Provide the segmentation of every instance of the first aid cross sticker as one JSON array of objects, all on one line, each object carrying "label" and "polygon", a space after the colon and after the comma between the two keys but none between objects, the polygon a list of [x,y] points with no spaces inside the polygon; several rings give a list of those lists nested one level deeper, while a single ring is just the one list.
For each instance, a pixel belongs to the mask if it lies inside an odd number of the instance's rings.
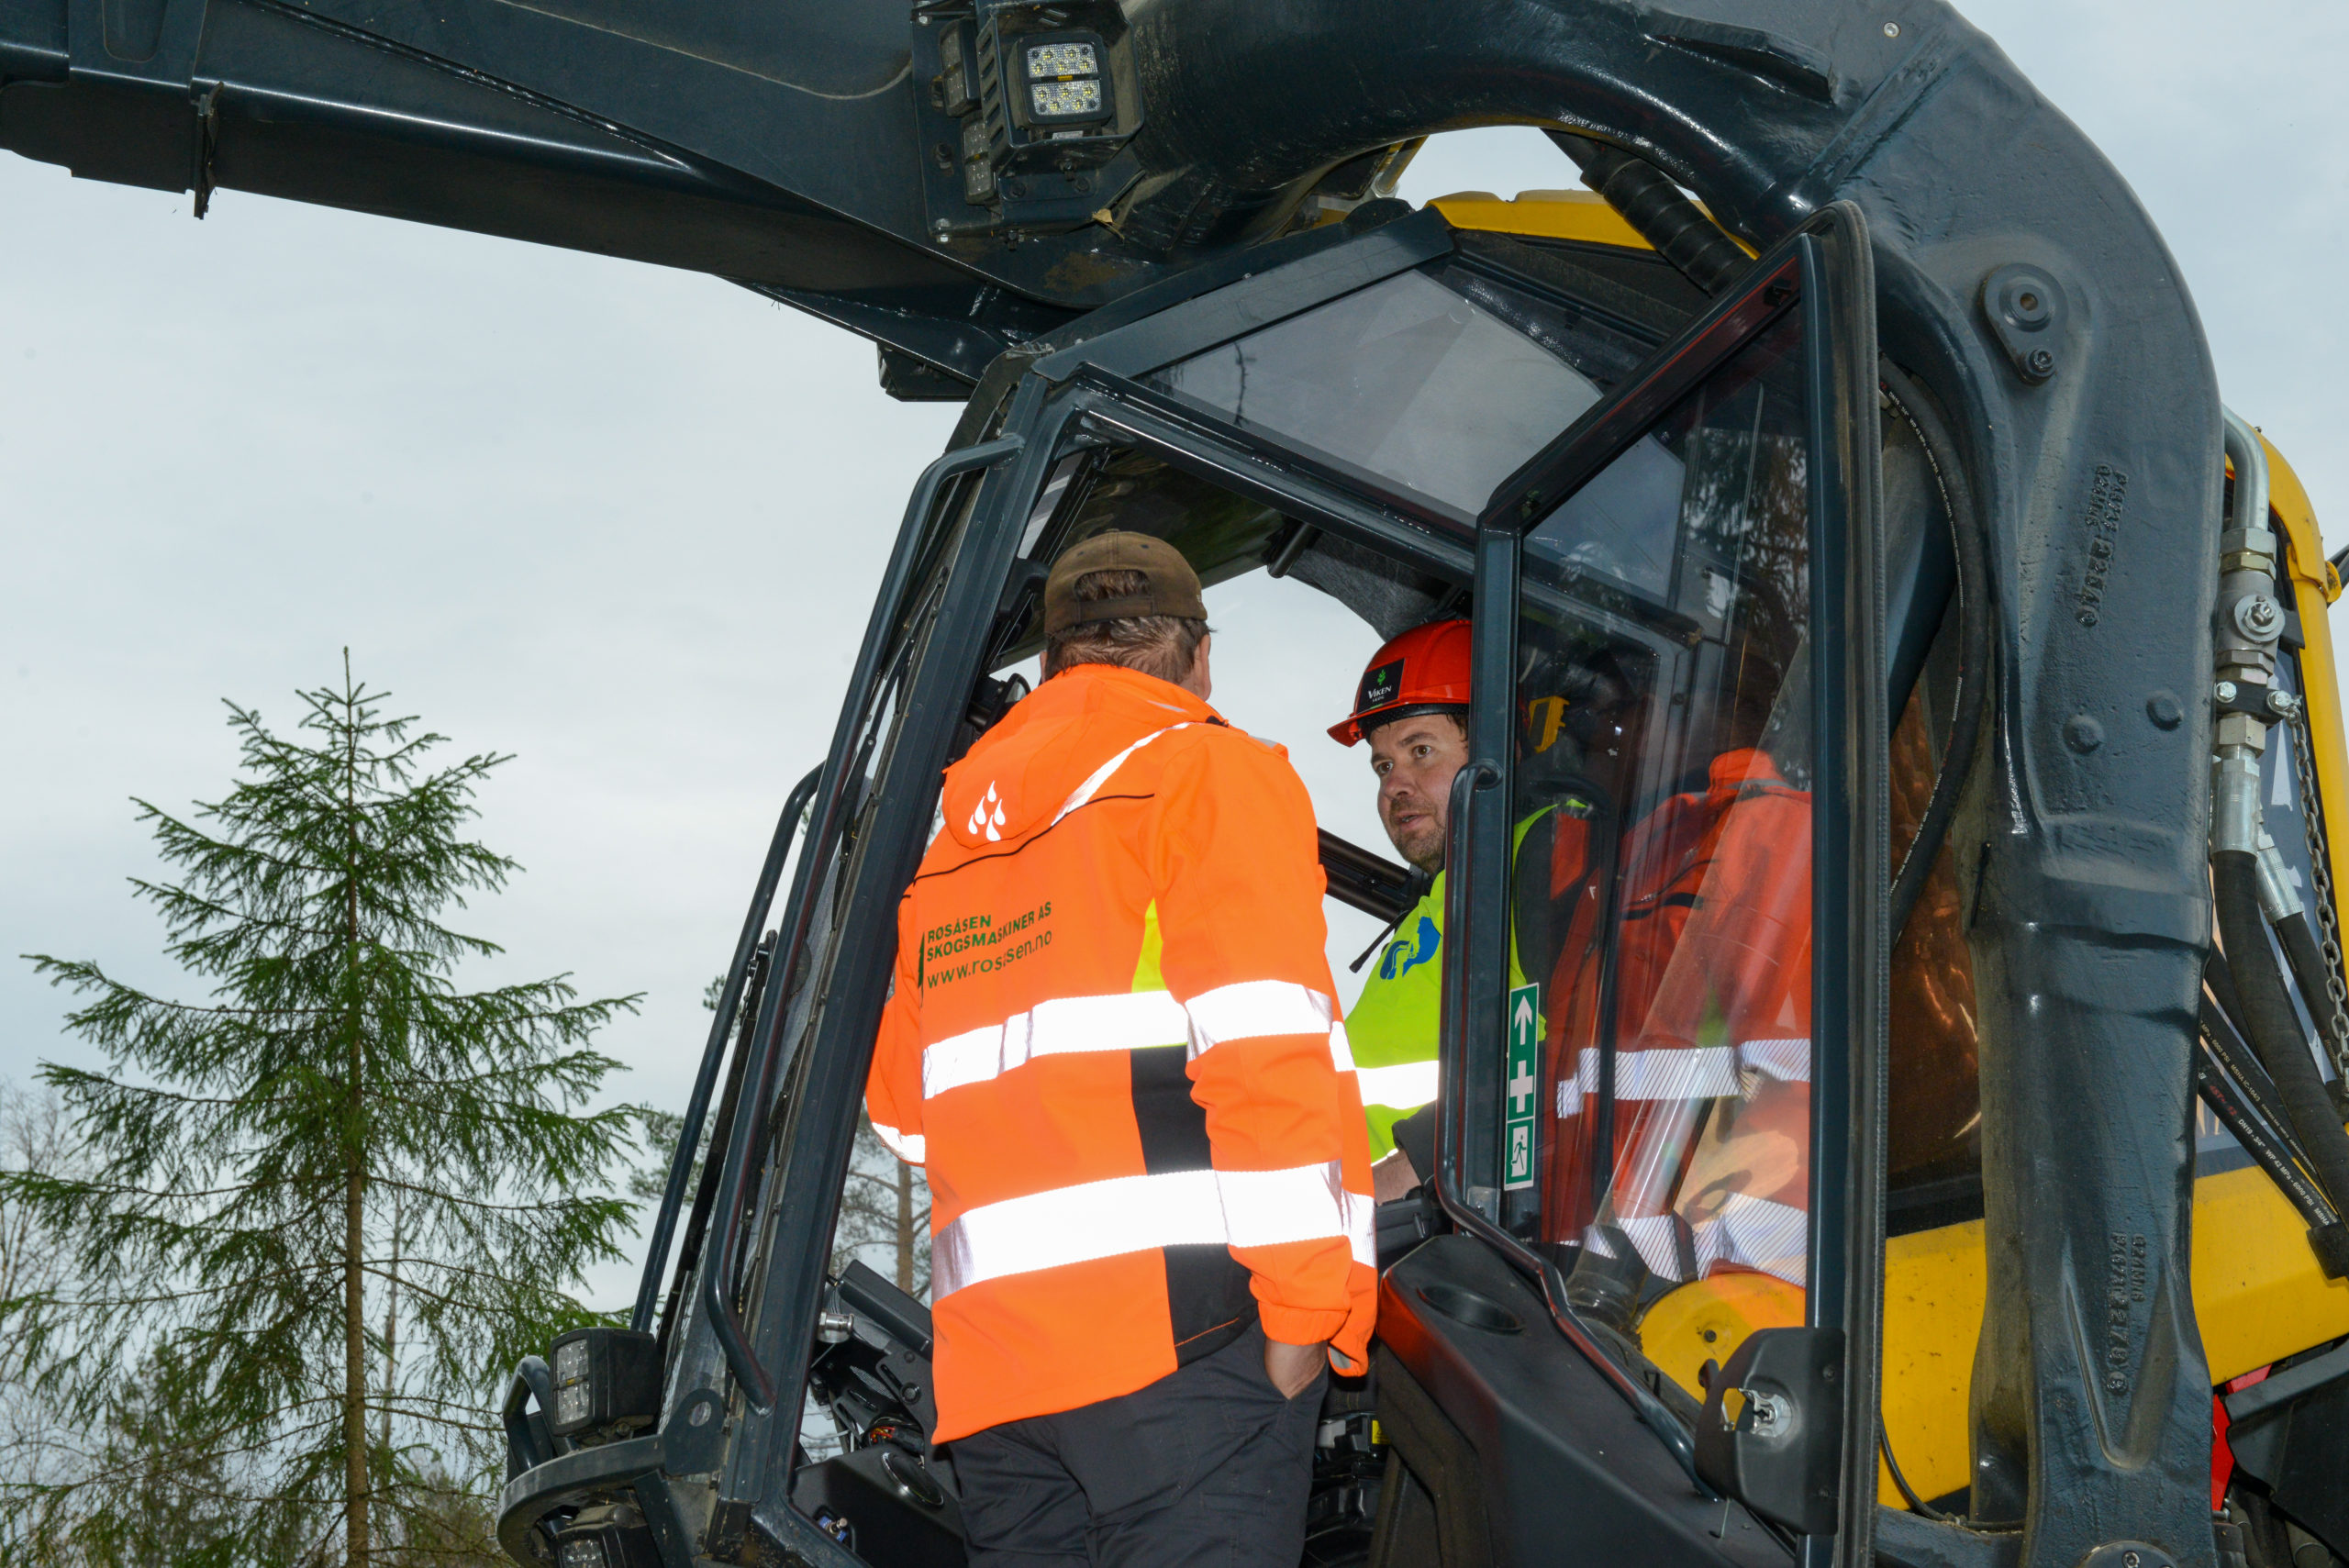
[{"label": "first aid cross sticker", "polygon": [[1509,992],[1507,1014],[1508,1032],[1502,1150],[1504,1190],[1522,1189],[1533,1185],[1533,1148],[1538,1087],[1537,1062],[1542,1035],[1540,985],[1536,984],[1518,987]]}]

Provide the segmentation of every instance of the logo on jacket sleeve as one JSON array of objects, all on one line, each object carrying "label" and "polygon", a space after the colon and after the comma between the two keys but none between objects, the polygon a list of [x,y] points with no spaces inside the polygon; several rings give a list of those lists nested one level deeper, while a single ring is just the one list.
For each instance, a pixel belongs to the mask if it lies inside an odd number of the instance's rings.
[{"label": "logo on jacket sleeve", "polygon": [[966,825],[966,833],[973,836],[982,835],[988,841],[1000,841],[1002,837],[1000,829],[1007,818],[995,783],[991,782],[982,798],[974,808]]}]

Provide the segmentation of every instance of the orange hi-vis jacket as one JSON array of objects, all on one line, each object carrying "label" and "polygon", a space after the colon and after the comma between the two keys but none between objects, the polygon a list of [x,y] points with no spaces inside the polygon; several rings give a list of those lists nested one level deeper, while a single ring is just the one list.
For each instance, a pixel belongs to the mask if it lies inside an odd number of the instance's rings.
[{"label": "orange hi-vis jacket", "polygon": [[1311,803],[1282,750],[1228,727],[1207,704],[1173,684],[1118,667],[1082,664],[1042,684],[945,773],[941,829],[900,906],[895,988],[881,1025],[867,1095],[874,1130],[906,1160],[926,1163],[931,1199],[937,1441],[1133,1392],[1231,1340],[1257,1318],[1274,1340],[1330,1344],[1341,1369],[1363,1366],[1375,1307],[1371,1190],[1364,1116],[1324,951],[1323,888]]},{"label": "orange hi-vis jacket", "polygon": [[[1707,789],[1666,799],[1633,831],[1626,844],[1617,991],[1616,1117],[1608,1221],[1628,1235],[1658,1274],[1692,1278],[1719,1267],[1755,1269],[1802,1284],[1807,1234],[1809,1094],[1811,1018],[1811,795],[1787,784],[1765,752],[1739,748],[1712,761]],[[1553,1023],[1550,1046],[1559,1121],[1549,1173],[1558,1240],[1592,1219],[1590,1118],[1582,1112],[1598,1082],[1597,1017],[1593,941],[1560,957],[1561,986],[1569,964],[1580,967],[1569,995],[1577,1002]],[[1737,1099],[1735,1118],[1715,1118],[1701,1138],[1692,1138],[1691,1119],[1707,1100]],[[1690,1229],[1691,1257],[1679,1260],[1676,1217]]]}]

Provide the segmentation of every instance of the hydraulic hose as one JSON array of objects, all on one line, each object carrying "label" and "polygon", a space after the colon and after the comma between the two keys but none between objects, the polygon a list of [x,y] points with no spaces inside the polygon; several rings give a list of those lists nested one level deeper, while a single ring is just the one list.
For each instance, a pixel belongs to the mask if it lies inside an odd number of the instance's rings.
[{"label": "hydraulic hose", "polygon": [[2302,1170],[2283,1140],[2254,1114],[2230,1084],[2206,1038],[2196,1060],[2197,1090],[2201,1099],[2288,1198],[2307,1228],[2310,1243],[2327,1278],[2349,1276],[2349,1229]]},{"label": "hydraulic hose", "polygon": [[1932,1522],[1948,1524],[1960,1522],[1948,1514],[1932,1507],[1918,1494],[1904,1473],[1894,1451],[1880,1412],[1878,1429],[1878,1447],[1891,1478],[1912,1512]]},{"label": "hydraulic hose", "polygon": [[1889,940],[1897,944],[1923,891],[1972,769],[1987,706],[1991,641],[1988,606],[1988,575],[1982,522],[1965,470],[1957,456],[1954,441],[1931,401],[1917,384],[1887,361],[1879,361],[1879,377],[1901,415],[1917,433],[1941,491],[1951,528],[1958,577],[1959,645],[1958,693],[1941,767],[1917,829],[1896,876],[1887,911]]},{"label": "hydraulic hose", "polygon": [[2320,1038],[2329,1042],[2344,1038],[2344,1029],[2326,980],[2327,965],[2304,907],[2275,922],[2275,929],[2309,1013],[2318,1022]]},{"label": "hydraulic hose", "polygon": [[2221,1070],[2235,1085],[2251,1110],[2276,1134],[2295,1160],[2306,1162],[2292,1134],[2275,1086],[2250,1051],[2223,1005],[2216,1005],[2206,995],[2200,1006],[2200,1033]]},{"label": "hydraulic hose", "polygon": [[[2224,953],[2213,948],[2207,959],[2203,976],[2206,988],[2221,1017],[2232,1022],[2243,1018],[2243,1004],[2232,976],[2232,969]],[[2236,1035],[2240,1036],[2240,1024],[2234,1024]]]},{"label": "hydraulic hose", "polygon": [[2310,1054],[2280,965],[2275,962],[2259,900],[2255,851],[2221,848],[2211,854],[2212,880],[2221,939],[2227,952],[2242,1009],[2239,1016],[2251,1044],[2273,1083],[2292,1131],[2308,1158],[2310,1169],[2337,1214],[2349,1197],[2349,1136],[2337,1118]]},{"label": "hydraulic hose", "polygon": [[1548,135],[1578,166],[1585,181],[1671,264],[1708,295],[1718,294],[1750,264],[1752,259],[1662,171],[1641,158],[1583,135],[1553,129]]}]

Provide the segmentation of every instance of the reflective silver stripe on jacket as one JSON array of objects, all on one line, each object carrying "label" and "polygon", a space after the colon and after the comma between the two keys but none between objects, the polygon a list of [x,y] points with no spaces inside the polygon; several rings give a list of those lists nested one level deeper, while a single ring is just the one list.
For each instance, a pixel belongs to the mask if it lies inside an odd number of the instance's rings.
[{"label": "reflective silver stripe on jacket", "polygon": [[[1185,1004],[1190,1020],[1189,1051],[1194,1059],[1219,1044],[1245,1039],[1284,1035],[1311,1035],[1331,1037],[1333,1062],[1337,1061],[1343,1032],[1332,1033],[1336,1012],[1334,999],[1308,986],[1285,981],[1260,980],[1235,983],[1202,992]],[[1352,1062],[1349,1049],[1344,1060]]]},{"label": "reflective silver stripe on jacket", "polygon": [[1732,1192],[1721,1199],[1717,1212],[1702,1216],[1687,1226],[1688,1251],[1684,1254],[1679,1235],[1685,1218],[1675,1214],[1620,1217],[1586,1229],[1585,1245],[1600,1256],[1616,1256],[1609,1232],[1619,1232],[1629,1240],[1651,1273],[1668,1280],[1701,1278],[1720,1263],[1731,1263],[1765,1272],[1799,1287],[1805,1284],[1809,1218],[1804,1209],[1775,1200]]},{"label": "reflective silver stripe on jacket", "polygon": [[924,1099],[972,1084],[988,1082],[1041,1056],[1095,1051],[1119,1051],[1186,1043],[1193,1059],[1219,1043],[1294,1033],[1328,1039],[1333,1065],[1341,1073],[1354,1068],[1332,998],[1302,984],[1270,980],[1242,982],[1209,990],[1182,1004],[1164,989],[1049,1000],[1000,1024],[963,1032],[926,1047],[921,1054]]},{"label": "reflective silver stripe on jacket", "polygon": [[1356,1067],[1363,1104],[1401,1110],[1412,1110],[1435,1101],[1440,1090],[1440,1062],[1432,1060],[1376,1067]]},{"label": "reflective silver stripe on jacket", "polygon": [[1164,735],[1190,727],[1190,721],[1185,721],[1148,734],[1134,741],[1105,762],[1069,795],[1052,818],[1052,826],[1091,800],[1115,773],[1137,751]]},{"label": "reflective silver stripe on jacket", "polygon": [[[1807,1039],[1774,1039],[1750,1041],[1739,1045],[1621,1050],[1615,1056],[1615,1096],[1618,1101],[1664,1101],[1722,1097],[1742,1094],[1742,1070],[1781,1082],[1809,1082],[1810,1041]],[[1581,1052],[1575,1075],[1556,1084],[1556,1115],[1562,1118],[1578,1114],[1582,1100],[1598,1087],[1600,1051],[1586,1046]]]},{"label": "reflective silver stripe on jacket", "polygon": [[921,1134],[907,1134],[876,1121],[871,1124],[877,1137],[891,1151],[907,1163],[919,1165],[926,1163],[926,1137]]},{"label": "reflective silver stripe on jacket", "polygon": [[1120,1177],[1052,1189],[965,1210],[933,1238],[932,1301],[987,1281],[1167,1246],[1217,1244],[1244,1248],[1344,1238],[1354,1260],[1375,1266],[1372,1198],[1345,1190],[1338,1161],[1263,1172],[1197,1171]]},{"label": "reflective silver stripe on jacket", "polygon": [[1184,1007],[1165,990],[1144,991],[1049,1000],[1000,1024],[965,1032],[930,1045],[922,1052],[923,1095],[926,1100],[966,1084],[986,1082],[1041,1056],[1185,1045],[1191,1025]]}]

